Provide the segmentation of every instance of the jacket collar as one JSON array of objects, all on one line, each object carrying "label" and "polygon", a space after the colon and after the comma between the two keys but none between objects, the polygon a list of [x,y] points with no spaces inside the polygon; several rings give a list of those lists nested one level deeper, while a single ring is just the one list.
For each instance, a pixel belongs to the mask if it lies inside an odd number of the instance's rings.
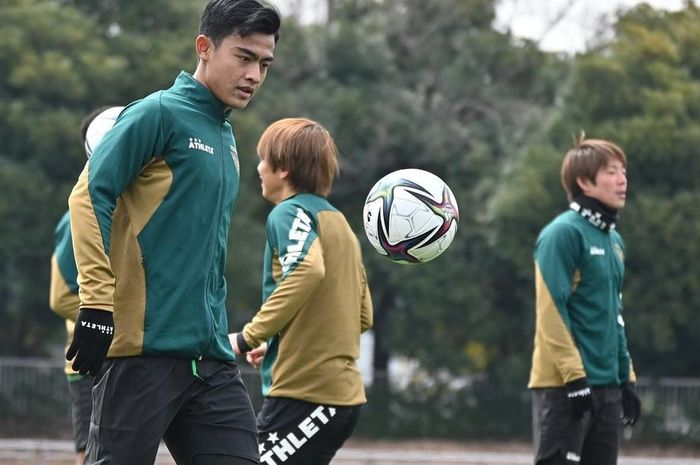
[{"label": "jacket collar", "polygon": [[228,107],[215,96],[208,88],[198,81],[190,74],[182,70],[177,77],[172,87],[177,92],[185,93],[193,102],[199,106],[206,112],[217,118],[226,119],[230,114],[232,109]]}]

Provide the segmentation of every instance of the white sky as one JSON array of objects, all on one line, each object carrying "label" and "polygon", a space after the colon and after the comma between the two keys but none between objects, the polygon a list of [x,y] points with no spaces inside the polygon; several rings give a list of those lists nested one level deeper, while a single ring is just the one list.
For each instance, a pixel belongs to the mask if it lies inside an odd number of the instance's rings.
[{"label": "white sky", "polygon": [[[601,24],[605,24],[618,9],[627,9],[643,2],[638,0],[500,0],[495,25],[500,30],[510,29],[515,36],[530,38],[539,42],[542,49],[552,51],[578,52],[584,50],[587,41],[599,31]],[[684,0],[646,0],[645,3],[660,9],[677,10],[683,7]]]},{"label": "white sky", "polygon": [[[530,38],[539,42],[542,49],[552,51],[578,52],[584,50],[587,41],[600,29],[601,20],[605,23],[617,9],[625,9],[643,2],[639,0],[499,0],[495,25],[500,30],[510,29],[515,36]],[[326,17],[325,0],[272,0],[285,15],[292,13],[301,17],[303,21],[308,22]],[[685,0],[645,0],[648,4],[656,8],[675,10],[682,8]]]}]

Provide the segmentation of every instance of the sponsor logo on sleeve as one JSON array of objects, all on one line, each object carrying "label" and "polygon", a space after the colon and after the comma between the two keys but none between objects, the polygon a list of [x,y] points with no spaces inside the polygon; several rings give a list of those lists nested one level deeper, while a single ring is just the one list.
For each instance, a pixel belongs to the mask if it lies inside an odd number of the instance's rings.
[{"label": "sponsor logo on sleeve", "polygon": [[311,230],[311,219],[301,208],[297,208],[297,213],[290,229],[288,236],[290,243],[286,249],[286,253],[280,257],[280,262],[282,266],[282,270],[283,274],[287,272],[292,265],[296,264],[304,249],[304,246]]}]

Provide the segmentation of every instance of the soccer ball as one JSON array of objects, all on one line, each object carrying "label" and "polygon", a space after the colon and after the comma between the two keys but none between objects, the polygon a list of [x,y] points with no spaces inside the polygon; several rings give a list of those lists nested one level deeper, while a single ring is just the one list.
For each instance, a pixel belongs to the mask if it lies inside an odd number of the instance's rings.
[{"label": "soccer ball", "polygon": [[89,158],[97,145],[106,133],[111,129],[120,113],[125,108],[122,106],[115,106],[107,109],[98,114],[89,124],[85,136],[85,143],[84,143],[87,156]]},{"label": "soccer ball", "polygon": [[415,264],[427,262],[442,254],[452,242],[457,230],[459,215],[456,199],[448,186],[437,176],[427,171],[416,169],[402,169],[388,174],[378,181],[371,190],[365,201],[363,212],[364,227],[367,238],[377,252],[395,262],[403,264]]}]

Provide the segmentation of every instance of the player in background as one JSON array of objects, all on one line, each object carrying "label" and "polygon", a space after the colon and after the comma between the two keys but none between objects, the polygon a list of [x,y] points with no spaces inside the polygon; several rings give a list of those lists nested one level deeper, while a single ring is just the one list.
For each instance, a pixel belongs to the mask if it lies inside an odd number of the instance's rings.
[{"label": "player in background", "polygon": [[[56,239],[54,251],[51,258],[51,275],[49,303],[52,310],[65,320],[67,339],[66,350],[72,341],[75,322],[78,314],[79,302],[77,278],[77,270],[74,257],[71,238],[69,212],[67,211],[60,219],[55,230]],[[71,399],[72,415],[72,423],[76,452],[76,465],[82,465],[84,459],[87,442],[92,407],[91,394],[93,379],[80,374],[72,369],[72,361],[67,359],[65,370]],[[117,109],[123,107],[100,107],[88,114],[81,123],[80,129],[82,145],[85,146],[86,135],[90,125],[98,115],[111,108]],[[90,157],[90,151],[86,149],[86,155]],[[110,128],[104,127],[105,132]]]},{"label": "player in background", "polygon": [[256,0],[210,0],[204,9],[194,44],[198,60],[194,74],[180,72],[172,86],[128,105],[93,153],[70,196],[70,218],[78,276],[80,306],[73,341],[66,354],[77,371],[95,376],[92,415],[85,464],[153,465],[162,438],[178,465],[248,465],[258,463],[259,456],[254,411],[237,367],[227,331],[225,264],[231,216],[240,184],[236,144],[228,118],[232,110],[244,110],[265,80],[279,35],[280,15],[276,8]]},{"label": "player in background", "polygon": [[327,199],[338,170],[337,148],[329,132],[318,123],[304,118],[281,119],[270,125],[262,135],[257,147],[263,197],[275,205],[267,218],[263,284],[263,306],[241,332],[230,336],[234,351],[247,355],[250,364],[261,367],[264,400],[258,419],[261,464],[310,465],[327,465],[356,427],[362,405],[366,402],[363,380],[356,364],[360,351],[360,335],[373,325],[373,308],[358,240],[343,215]]},{"label": "player in background", "polygon": [[628,350],[622,311],[625,243],[616,229],[619,211],[625,206],[627,193],[626,156],[616,144],[604,140],[584,139],[583,135],[565,157],[561,169],[561,180],[570,203],[569,209],[559,215],[541,231],[534,250],[536,293],[536,328],[529,386],[532,392],[535,463],[543,465],[575,464],[586,465],[613,465],[617,463],[621,424],[632,425],[639,419],[642,404],[632,388],[636,380]]}]

